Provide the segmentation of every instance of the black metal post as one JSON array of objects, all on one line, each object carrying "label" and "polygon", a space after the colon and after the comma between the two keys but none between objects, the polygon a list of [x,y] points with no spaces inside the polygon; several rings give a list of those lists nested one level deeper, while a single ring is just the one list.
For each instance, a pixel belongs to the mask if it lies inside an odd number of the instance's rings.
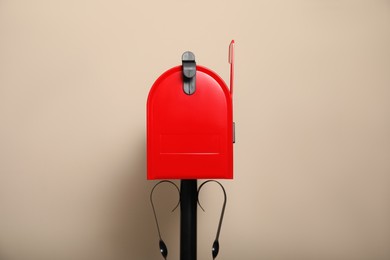
[{"label": "black metal post", "polygon": [[180,207],[181,207],[180,232],[180,260],[197,260],[197,180],[181,180],[181,199]]}]

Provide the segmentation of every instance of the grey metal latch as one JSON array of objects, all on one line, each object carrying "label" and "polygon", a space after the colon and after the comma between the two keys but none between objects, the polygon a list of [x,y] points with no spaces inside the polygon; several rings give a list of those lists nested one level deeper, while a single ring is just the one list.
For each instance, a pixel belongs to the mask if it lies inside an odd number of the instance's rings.
[{"label": "grey metal latch", "polygon": [[195,56],[192,52],[188,51],[183,53],[182,57],[183,85],[183,90],[187,95],[191,95],[195,92],[196,88],[196,67]]}]

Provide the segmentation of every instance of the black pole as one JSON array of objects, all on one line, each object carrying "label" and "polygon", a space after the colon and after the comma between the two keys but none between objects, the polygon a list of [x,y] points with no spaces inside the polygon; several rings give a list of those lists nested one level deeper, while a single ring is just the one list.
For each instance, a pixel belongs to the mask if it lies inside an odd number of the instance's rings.
[{"label": "black pole", "polygon": [[181,201],[180,205],[181,209],[180,230],[180,260],[196,260],[197,256],[197,180],[181,180]]}]

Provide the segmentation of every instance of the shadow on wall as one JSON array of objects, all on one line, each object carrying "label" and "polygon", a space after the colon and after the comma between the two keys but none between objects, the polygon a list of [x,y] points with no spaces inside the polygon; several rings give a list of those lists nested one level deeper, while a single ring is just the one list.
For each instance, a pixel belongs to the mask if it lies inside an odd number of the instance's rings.
[{"label": "shadow on wall", "polygon": [[[140,137],[136,149],[131,149],[138,152],[131,157],[123,170],[124,171],[116,181],[115,189],[114,193],[116,194],[112,201],[114,204],[110,228],[112,232],[108,242],[112,244],[112,252],[116,259],[162,259],[158,246],[159,238],[150,201],[150,194],[151,190],[158,181],[148,181],[146,178],[146,144],[145,137]],[[177,209],[174,213],[171,212],[179,198],[176,190],[168,185],[161,185],[155,190],[154,197],[154,201],[163,240],[167,243],[170,258],[178,258],[177,249],[179,245],[178,233],[179,221],[179,214]]]}]

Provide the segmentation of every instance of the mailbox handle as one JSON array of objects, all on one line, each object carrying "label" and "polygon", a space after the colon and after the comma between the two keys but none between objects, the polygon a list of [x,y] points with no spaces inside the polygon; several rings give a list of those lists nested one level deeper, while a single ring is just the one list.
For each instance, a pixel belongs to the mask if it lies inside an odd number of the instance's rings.
[{"label": "mailbox handle", "polygon": [[182,64],[183,84],[183,90],[187,95],[191,95],[195,92],[196,88],[196,67],[195,56],[192,52],[188,51],[183,53],[182,58]]},{"label": "mailbox handle", "polygon": [[229,46],[229,50],[228,61],[230,65],[230,92],[231,96],[233,96],[233,92],[234,78],[234,44],[235,42],[236,41],[232,40]]}]

